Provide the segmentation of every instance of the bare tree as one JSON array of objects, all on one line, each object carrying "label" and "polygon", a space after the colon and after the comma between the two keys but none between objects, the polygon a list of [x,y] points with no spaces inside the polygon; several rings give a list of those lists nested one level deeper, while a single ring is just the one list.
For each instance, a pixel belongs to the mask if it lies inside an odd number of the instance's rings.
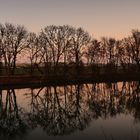
[{"label": "bare tree", "polygon": [[116,42],[117,41],[113,38],[104,38],[102,39],[104,43],[105,48],[106,46],[106,51],[107,59],[109,64],[113,64],[114,62],[115,46]]},{"label": "bare tree", "polygon": [[126,45],[127,39],[125,38],[117,42],[116,49],[116,56],[118,65],[117,63],[117,65],[122,67],[124,71],[125,68],[126,69],[127,64],[130,64],[131,63],[130,56],[130,52],[129,54],[127,43]]},{"label": "bare tree", "polygon": [[99,59],[100,55],[100,48],[101,50],[100,46],[100,42],[98,40],[94,39],[93,38],[89,45],[86,52],[86,56],[85,56],[87,59],[87,64],[89,65],[97,63],[97,59]]},{"label": "bare tree", "polygon": [[80,62],[82,59],[83,53],[84,55],[84,51],[85,49],[83,48],[87,47],[90,42],[91,37],[90,37],[89,33],[85,31],[81,28],[77,28],[79,29],[74,29],[73,35],[72,38],[72,48],[71,52],[73,57],[75,60],[74,62],[76,63],[76,66],[79,66]]},{"label": "bare tree", "polygon": [[132,61],[132,63],[137,65],[138,69],[140,69],[140,31],[136,30],[132,30],[132,37],[127,38],[126,42],[127,48],[127,52],[129,53],[131,61]]},{"label": "bare tree", "polygon": [[57,26],[51,25],[53,26],[48,26],[43,29],[40,35],[40,43],[42,47],[42,54],[44,57],[44,63],[50,63],[54,66],[53,67],[55,71],[57,67],[60,62],[62,62],[66,63],[67,61],[67,51],[70,46],[69,44],[70,44],[72,29],[73,28],[67,25],[61,26]]},{"label": "bare tree", "polygon": [[21,51],[25,48],[26,44],[26,38],[27,32],[24,26],[9,24],[11,23],[6,23],[3,25],[4,24],[0,24],[0,46],[3,58],[3,59],[5,66],[6,69],[8,74],[14,74],[16,66],[17,56],[17,55],[21,53]]},{"label": "bare tree", "polygon": [[37,35],[34,33],[29,33],[27,41],[28,42],[28,46],[26,51],[28,55],[28,57],[30,61],[30,73],[33,74],[35,67],[41,63],[40,60],[41,59],[40,56],[41,47],[39,45],[39,41]]}]

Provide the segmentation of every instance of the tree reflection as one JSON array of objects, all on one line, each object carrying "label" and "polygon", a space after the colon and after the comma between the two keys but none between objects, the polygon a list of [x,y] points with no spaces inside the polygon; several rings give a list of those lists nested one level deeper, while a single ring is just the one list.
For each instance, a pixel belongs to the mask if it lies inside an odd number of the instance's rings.
[{"label": "tree reflection", "polygon": [[93,120],[100,118],[104,119],[108,119],[111,117],[115,117],[120,114],[132,114],[136,120],[140,120],[139,106],[140,106],[139,96],[140,86],[139,82],[122,82],[120,83],[104,83],[94,84],[74,85],[70,85],[62,87],[47,87],[36,90],[37,89],[32,89],[31,100],[31,111],[28,115],[30,124],[35,127],[39,125],[46,131],[48,135],[60,135],[69,134],[77,130],[81,130],[85,129],[92,119]]},{"label": "tree reflection", "polygon": [[29,128],[36,129],[34,128],[41,127],[49,135],[65,135],[70,134],[76,131],[85,129],[89,124],[90,122],[100,118],[105,119],[109,119],[113,117],[117,117],[118,115],[125,114],[129,114],[133,116],[136,123],[140,122],[140,94],[139,96],[140,90],[140,82],[117,82],[115,83],[106,83],[84,84],[80,85],[78,84],[74,85],[60,86],[47,87],[43,87],[39,89],[31,89],[28,95],[28,99],[30,103],[28,107],[28,110],[24,110],[18,106],[17,101],[15,90],[11,89],[4,91],[0,90],[0,138],[3,138],[5,136],[11,137],[22,136],[27,130]]},{"label": "tree reflection", "polygon": [[11,138],[11,139],[16,137],[17,136],[22,136],[23,133],[25,133],[27,127],[23,120],[22,121],[23,116],[21,115],[22,111],[22,109],[18,107],[17,102],[15,91],[16,90],[10,89],[8,90],[7,91],[3,93],[1,89],[0,92],[0,138],[5,139]]},{"label": "tree reflection", "polygon": [[87,125],[90,121],[90,117],[87,111],[87,107],[84,107],[82,95],[81,96],[80,89],[83,87],[79,85],[75,85],[77,86],[57,87],[47,87],[43,89],[43,93],[42,95],[38,94],[37,96],[34,94],[31,95],[32,101],[32,106],[31,110],[33,110],[28,114],[29,116],[30,123],[33,125],[38,124],[50,135],[59,135],[68,134],[78,129],[83,130]]},{"label": "tree reflection", "polygon": [[137,83],[132,83],[134,84],[130,86],[133,86],[133,88],[131,96],[129,96],[127,103],[127,107],[129,111],[133,114],[134,117],[136,122],[140,122],[140,82],[135,82]]},{"label": "tree reflection", "polygon": [[[90,92],[92,93],[90,95],[91,97],[89,101],[89,106],[94,113],[94,115],[96,118],[101,117],[105,119],[109,118],[110,117],[114,117],[122,113],[133,113],[134,116],[135,114],[135,113],[139,113],[139,111],[138,109],[140,104],[139,95],[139,90],[140,86],[138,82],[134,82],[128,83],[129,82],[124,82],[122,83],[102,84],[96,84],[96,88],[95,89],[95,85],[91,85],[94,87],[94,92]],[[133,117],[137,118],[136,117],[136,116]],[[140,117],[140,116],[138,117],[139,119]],[[92,87],[91,90],[92,91]]]}]

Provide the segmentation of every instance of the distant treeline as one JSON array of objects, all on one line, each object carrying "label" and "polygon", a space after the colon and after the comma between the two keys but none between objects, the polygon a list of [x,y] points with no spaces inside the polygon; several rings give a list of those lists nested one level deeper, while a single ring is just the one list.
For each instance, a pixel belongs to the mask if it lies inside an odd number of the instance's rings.
[{"label": "distant treeline", "polygon": [[19,55],[27,57],[28,63],[30,66],[30,73],[32,74],[36,68],[40,68],[47,72],[47,68],[53,67],[54,71],[57,71],[57,68],[61,62],[65,68],[66,65],[74,64],[77,68],[82,65],[91,66],[103,65],[117,67],[121,67],[124,69],[129,66],[135,65],[136,70],[140,70],[140,30],[132,30],[131,35],[121,40],[117,40],[113,38],[108,38],[104,37],[99,40],[92,37],[88,32],[81,28],[76,28],[68,25],[58,26],[52,25],[44,27],[38,34],[27,31],[25,27],[20,25],[14,25],[10,23],[6,23],[4,24],[0,24],[0,57],[1,67],[4,68],[7,74],[14,74],[17,64],[17,59]]}]

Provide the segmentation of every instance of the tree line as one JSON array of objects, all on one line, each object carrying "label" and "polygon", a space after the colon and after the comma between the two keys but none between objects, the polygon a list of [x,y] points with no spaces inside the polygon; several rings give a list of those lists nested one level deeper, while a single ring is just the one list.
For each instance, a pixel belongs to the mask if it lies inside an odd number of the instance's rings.
[{"label": "tree line", "polygon": [[52,25],[44,27],[38,34],[31,32],[27,31],[25,27],[21,25],[15,25],[10,23],[0,24],[0,61],[3,66],[8,74],[14,74],[17,64],[17,60],[19,55],[25,55],[30,65],[30,70],[32,74],[35,68],[43,67],[47,73],[48,67],[53,67],[55,73],[60,62],[64,67],[67,65],[72,64],[76,65],[77,70],[80,65],[108,65],[118,67],[126,68],[126,66],[130,66],[135,65],[139,71],[140,69],[140,30],[132,30],[131,34],[127,37],[120,40],[113,38],[109,38],[103,37],[99,40],[94,38],[86,31],[82,27],[76,28],[68,25],[58,26]]}]

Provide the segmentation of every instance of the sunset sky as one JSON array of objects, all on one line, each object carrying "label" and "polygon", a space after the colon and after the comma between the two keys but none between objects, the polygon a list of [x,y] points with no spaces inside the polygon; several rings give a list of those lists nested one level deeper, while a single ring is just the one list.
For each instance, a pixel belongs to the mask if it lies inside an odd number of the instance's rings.
[{"label": "sunset sky", "polygon": [[38,32],[45,26],[50,25],[62,25],[66,24],[71,25],[77,27],[82,27],[90,33],[94,38],[99,38],[103,36],[110,37],[122,38],[130,34],[132,29],[140,29],[140,0],[0,0],[0,22],[3,23],[8,22],[16,24],[21,24],[26,26],[29,31]]}]

